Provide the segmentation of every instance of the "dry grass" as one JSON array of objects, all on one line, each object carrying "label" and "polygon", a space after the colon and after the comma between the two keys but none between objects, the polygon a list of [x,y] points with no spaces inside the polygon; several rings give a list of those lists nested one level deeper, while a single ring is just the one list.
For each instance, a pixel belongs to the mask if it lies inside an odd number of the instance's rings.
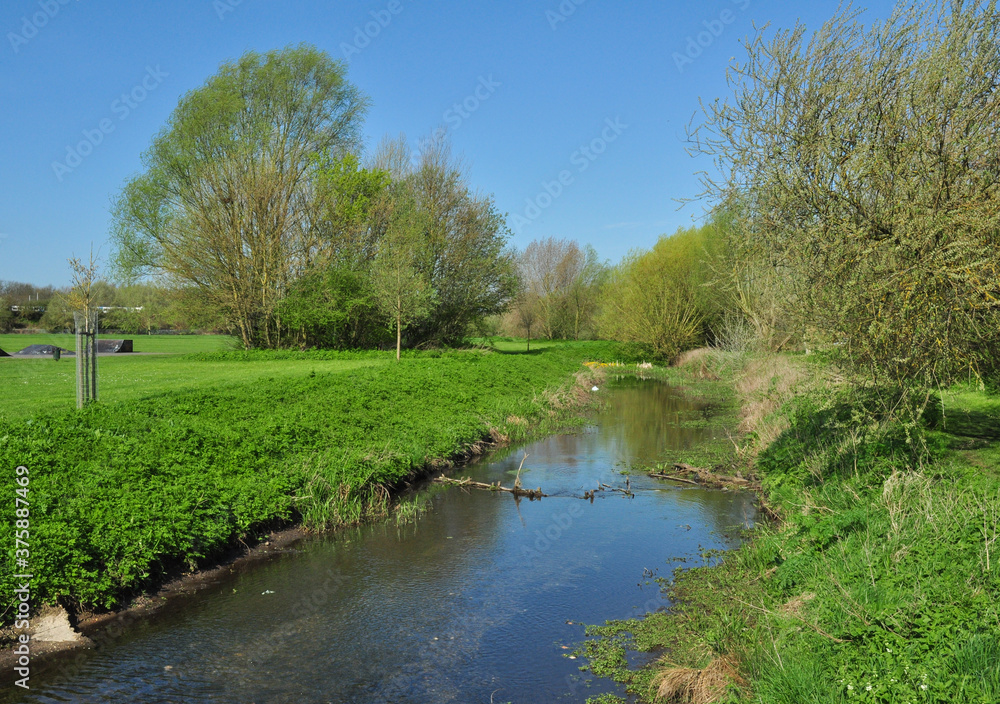
[{"label": "dry grass", "polygon": [[788,428],[788,419],[775,413],[786,401],[792,397],[802,382],[806,380],[807,374],[799,363],[786,355],[771,355],[750,359],[737,376],[735,387],[741,401],[741,418],[738,430],[747,433],[755,433],[757,440],[755,452],[766,447]]},{"label": "dry grass", "polygon": [[805,606],[817,596],[814,592],[809,592],[793,597],[780,607],[781,614],[782,613],[802,620]]},{"label": "dry grass", "polygon": [[718,376],[712,370],[710,363],[718,352],[710,348],[704,347],[686,351],[678,355],[673,362],[673,366],[687,369],[700,378],[714,380],[718,380]]},{"label": "dry grass", "polygon": [[704,669],[677,667],[667,667],[654,680],[654,685],[658,685],[657,699],[666,702],[681,702],[689,704],[709,704],[720,701],[725,697],[729,684],[735,684],[742,688],[746,686],[746,682],[737,672],[734,661],[727,656],[714,658]]}]

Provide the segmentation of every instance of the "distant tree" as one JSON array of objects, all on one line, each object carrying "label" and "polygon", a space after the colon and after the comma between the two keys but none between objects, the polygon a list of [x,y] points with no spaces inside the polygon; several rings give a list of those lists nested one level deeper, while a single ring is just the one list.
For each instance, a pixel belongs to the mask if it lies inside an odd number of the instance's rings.
[{"label": "distant tree", "polygon": [[130,334],[144,333],[149,334],[152,330],[167,327],[166,312],[170,302],[170,292],[158,286],[146,283],[139,283],[119,288],[116,293],[112,310],[105,315],[104,327],[117,329]]},{"label": "distant tree", "polygon": [[15,317],[11,309],[11,300],[5,295],[0,295],[0,333],[7,333],[14,329]]},{"label": "distant tree", "polygon": [[520,333],[524,335],[526,339],[526,350],[530,351],[530,341],[532,338],[532,330],[535,326],[538,315],[539,303],[537,294],[529,290],[523,290],[514,303],[512,311],[513,316]]},{"label": "distant tree", "polygon": [[203,86],[186,94],[144,156],[145,172],[127,182],[115,205],[113,237],[118,267],[129,277],[152,271],[166,274],[174,285],[198,288],[204,300],[216,308],[246,347],[279,345],[283,334],[275,310],[291,283],[330,248],[324,233],[316,186],[322,158],[332,158],[355,149],[367,99],[346,80],[346,67],[315,48],[304,45],[266,53],[248,52],[236,62],[227,63]]},{"label": "distant tree", "polygon": [[600,291],[607,278],[607,267],[602,263],[593,247],[582,248],[573,240],[549,238],[532,242],[518,257],[518,269],[523,289],[530,291],[539,327],[549,339],[564,338],[580,339],[581,334],[593,334]]},{"label": "distant tree", "polygon": [[590,244],[583,249],[582,262],[567,292],[567,308],[572,320],[572,337],[579,340],[583,336],[591,337],[596,334],[596,323],[599,312],[600,297],[609,276],[609,268],[599,257],[596,251]]}]

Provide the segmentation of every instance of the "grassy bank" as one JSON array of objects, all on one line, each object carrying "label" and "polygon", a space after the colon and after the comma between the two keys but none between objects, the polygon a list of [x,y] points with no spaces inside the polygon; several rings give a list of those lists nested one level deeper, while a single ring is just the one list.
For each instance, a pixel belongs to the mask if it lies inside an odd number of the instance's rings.
[{"label": "grassy bank", "polygon": [[[1000,532],[1000,400],[976,389],[952,389],[918,422],[907,422],[908,413],[887,412],[883,398],[847,387],[821,363],[801,358],[737,359],[714,356],[689,367],[689,383],[698,384],[698,377],[721,378],[741,395],[745,436],[729,469],[756,475],[776,520],[753,531],[744,547],[723,556],[709,556],[713,566],[681,571],[665,583],[676,605],[670,612],[591,629],[586,649],[593,671],[624,681],[647,701],[810,702],[1000,702],[1000,571],[997,538]],[[635,673],[627,668],[624,654],[631,649],[663,652],[657,664]]]},{"label": "grassy bank", "polygon": [[[212,383],[206,371],[198,387],[97,404],[89,409],[0,419],[0,460],[12,498],[16,465],[30,469],[30,557],[35,603],[59,601],[71,607],[112,608],[179,569],[195,569],[238,540],[252,538],[256,527],[301,520],[314,527],[347,524],[387,512],[390,488],[420,470],[494,442],[521,438],[553,421],[552,409],[567,402],[582,361],[605,355],[608,346],[597,344],[566,344],[528,355],[477,351],[414,354],[397,364],[380,359],[386,354],[363,354],[353,360],[345,354],[273,353],[219,353],[177,358],[178,365],[241,365],[248,381]],[[14,570],[4,569],[0,582],[2,623],[9,623]],[[14,564],[14,510],[9,511],[0,538],[0,551]],[[297,370],[277,373],[280,364]]]}]

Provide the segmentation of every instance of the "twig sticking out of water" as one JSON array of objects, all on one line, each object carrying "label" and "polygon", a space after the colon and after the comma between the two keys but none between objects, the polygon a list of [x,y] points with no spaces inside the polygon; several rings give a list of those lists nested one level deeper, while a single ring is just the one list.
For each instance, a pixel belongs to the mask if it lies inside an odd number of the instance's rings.
[{"label": "twig sticking out of water", "polygon": [[524,453],[517,472],[514,485],[514,489],[518,490],[522,488],[520,480],[520,473],[524,463],[528,455]]}]

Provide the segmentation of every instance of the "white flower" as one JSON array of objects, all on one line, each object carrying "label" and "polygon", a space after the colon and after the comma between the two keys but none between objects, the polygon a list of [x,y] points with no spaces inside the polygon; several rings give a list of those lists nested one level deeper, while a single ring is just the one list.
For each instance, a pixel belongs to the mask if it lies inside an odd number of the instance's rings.
[{"label": "white flower", "polygon": [[867,685],[866,687],[866,691],[870,691],[872,690],[872,686],[871,685]]},{"label": "white flower", "polygon": [[921,684],[920,687],[921,690],[927,690],[928,688],[929,687],[925,684]]},{"label": "white flower", "polygon": [[851,691],[854,689],[853,686],[854,685],[848,684],[847,687],[848,690]]}]

